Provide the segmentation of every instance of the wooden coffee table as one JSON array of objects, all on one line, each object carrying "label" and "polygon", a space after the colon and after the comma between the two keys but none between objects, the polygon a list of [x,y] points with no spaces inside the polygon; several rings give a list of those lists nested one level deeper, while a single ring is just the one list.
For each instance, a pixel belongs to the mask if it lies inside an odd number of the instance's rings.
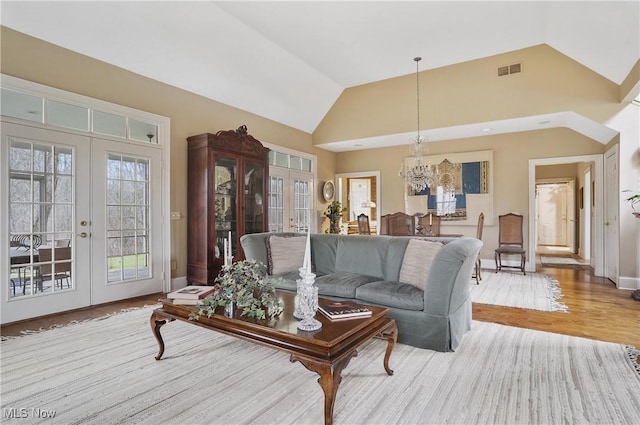
[{"label": "wooden coffee table", "polygon": [[239,311],[235,311],[234,317],[227,317],[222,312],[209,318],[205,316],[196,321],[189,321],[188,316],[196,310],[194,306],[174,305],[170,299],[161,299],[162,306],[154,310],[149,321],[159,346],[159,352],[155,359],[160,360],[164,352],[165,345],[159,330],[168,321],[179,320],[223,333],[289,353],[291,362],[298,361],[308,369],[319,374],[318,381],[325,395],[324,409],[325,425],[333,424],[333,412],[337,390],[341,380],[341,373],[357,353],[358,348],[374,337],[386,338],[388,342],[383,361],[384,369],[389,376],[394,373],[389,367],[389,359],[397,339],[397,327],[394,320],[386,317],[388,309],[372,306],[367,306],[372,312],[372,316],[368,318],[332,321],[317,313],[316,318],[322,322],[322,328],[317,331],[302,331],[297,329],[298,320],[293,317],[294,305],[294,294],[278,290],[277,295],[284,303],[284,311],[277,319],[259,320],[241,317]]}]

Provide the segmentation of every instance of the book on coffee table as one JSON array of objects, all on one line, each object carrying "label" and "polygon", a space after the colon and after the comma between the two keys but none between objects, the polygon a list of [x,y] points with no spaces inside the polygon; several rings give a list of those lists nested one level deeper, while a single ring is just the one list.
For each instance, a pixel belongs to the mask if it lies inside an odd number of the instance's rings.
[{"label": "book on coffee table", "polygon": [[187,299],[175,298],[177,299],[172,299],[173,304],[176,305],[195,305],[204,301],[204,298],[200,299]]},{"label": "book on coffee table", "polygon": [[359,304],[353,302],[345,301],[319,300],[318,310],[327,317],[332,320],[359,318],[370,317],[373,313],[368,309]]},{"label": "book on coffee table", "polygon": [[179,299],[200,300],[213,293],[216,287],[210,286],[187,286],[187,287],[174,291],[168,294],[166,298],[173,299]]}]

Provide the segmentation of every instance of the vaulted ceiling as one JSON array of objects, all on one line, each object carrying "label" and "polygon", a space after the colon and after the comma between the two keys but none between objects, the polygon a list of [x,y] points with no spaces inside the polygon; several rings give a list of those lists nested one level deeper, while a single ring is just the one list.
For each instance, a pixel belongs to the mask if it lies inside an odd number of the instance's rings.
[{"label": "vaulted ceiling", "polygon": [[1,1],[2,25],[114,65],[307,132],[311,134],[345,88],[413,73],[415,69],[414,56],[421,56],[420,70],[426,70],[542,44],[550,46],[617,84],[621,83],[640,57],[640,1],[536,1],[488,2],[484,1],[342,2],[243,2],[155,2],[23,2]]}]

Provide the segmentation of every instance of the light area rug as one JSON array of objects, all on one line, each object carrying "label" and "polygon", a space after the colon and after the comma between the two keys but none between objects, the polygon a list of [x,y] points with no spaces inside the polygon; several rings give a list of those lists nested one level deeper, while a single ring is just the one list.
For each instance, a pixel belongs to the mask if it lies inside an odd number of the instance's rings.
[{"label": "light area rug", "polygon": [[558,301],[563,295],[557,280],[548,275],[539,273],[528,273],[524,275],[519,272],[509,272],[501,271],[497,273],[489,271],[483,271],[479,286],[475,284],[475,280],[471,281],[470,287],[472,302],[486,304],[499,305],[527,309],[546,311],[555,311],[568,312],[568,307],[563,303]]},{"label": "light area rug", "polygon": [[568,256],[560,256],[540,255],[540,265],[543,267],[573,268],[580,269],[586,269],[590,268],[589,262],[586,260],[582,260],[578,259]]},{"label": "light area rug", "polygon": [[[316,375],[297,363],[290,363],[289,355],[183,322],[172,322],[161,328],[167,348],[161,361],[153,359],[159,350],[149,326],[150,309],[146,308],[95,320],[1,341],[2,412],[16,409],[54,411],[54,418],[28,417],[28,421],[3,418],[5,423],[88,424],[323,424],[323,398]],[[387,376],[382,363],[386,341],[374,340],[362,347],[344,371],[335,406],[334,424],[632,424],[640,418],[640,367],[634,362],[639,350],[623,345],[475,321],[455,353],[440,353],[397,343],[389,361],[395,375]]]}]

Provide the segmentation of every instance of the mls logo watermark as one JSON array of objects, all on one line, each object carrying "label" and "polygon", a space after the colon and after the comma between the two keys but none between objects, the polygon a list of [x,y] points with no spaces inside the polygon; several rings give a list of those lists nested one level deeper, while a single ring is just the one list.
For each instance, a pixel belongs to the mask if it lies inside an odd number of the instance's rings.
[{"label": "mls logo watermark", "polygon": [[2,419],[17,419],[36,418],[45,419],[50,418],[54,418],[56,414],[56,410],[48,410],[37,408],[19,408],[14,407],[10,408],[3,408],[2,415]]}]

